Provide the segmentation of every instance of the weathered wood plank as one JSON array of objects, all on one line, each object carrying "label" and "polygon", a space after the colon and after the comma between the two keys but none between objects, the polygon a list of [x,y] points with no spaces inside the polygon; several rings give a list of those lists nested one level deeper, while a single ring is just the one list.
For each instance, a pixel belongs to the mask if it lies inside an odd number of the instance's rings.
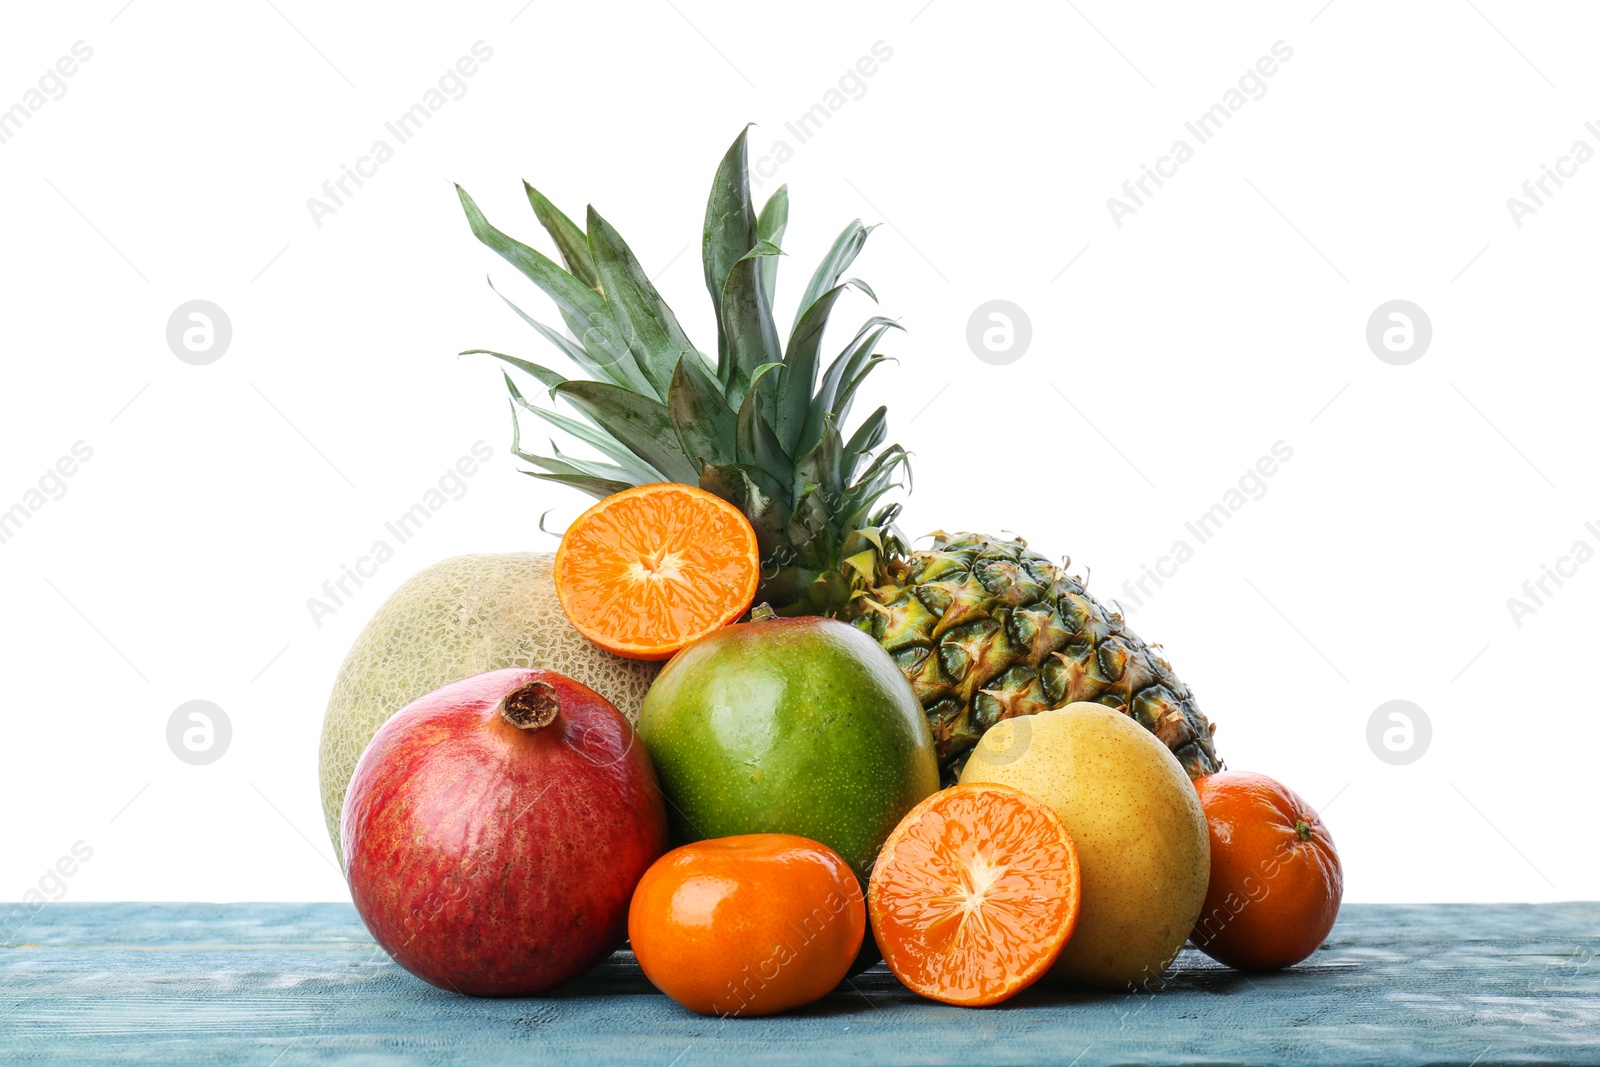
[{"label": "weathered wood plank", "polygon": [[1032,990],[998,1009],[972,1011],[936,1005],[909,994],[880,966],[811,1008],[770,1019],[712,1021],[688,1013],[654,991],[626,952],[550,998],[477,1001],[437,991],[401,971],[373,944],[348,904],[72,904],[45,907],[0,954],[0,1062],[213,1064],[450,1063],[677,1064],[848,1064],[1113,1063],[1412,1064],[1539,1062],[1600,1065],[1600,904],[1460,906],[1349,905],[1325,948],[1305,964],[1282,974],[1244,976],[1186,950],[1162,989],[1146,996]]}]

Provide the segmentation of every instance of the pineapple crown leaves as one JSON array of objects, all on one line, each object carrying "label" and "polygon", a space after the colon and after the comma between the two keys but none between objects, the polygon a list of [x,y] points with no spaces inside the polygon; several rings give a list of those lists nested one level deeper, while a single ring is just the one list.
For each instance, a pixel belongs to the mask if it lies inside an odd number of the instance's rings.
[{"label": "pineapple crown leaves", "polygon": [[[898,506],[882,502],[909,475],[908,454],[898,445],[886,445],[887,410],[880,406],[845,439],[843,428],[861,383],[886,358],[874,349],[896,322],[871,316],[830,362],[822,357],[823,336],[837,301],[851,287],[877,300],[867,283],[845,276],[873,228],[854,220],[840,233],[806,285],[786,344],[779,337],[771,307],[789,208],[787,187],[780,187],[757,212],[748,182],[747,129],[733,143],[718,167],[706,209],[703,237],[704,272],[719,326],[715,361],[693,345],[622,237],[590,206],[582,229],[530,184],[523,187],[536,218],[557,246],[561,264],[493,227],[461,186],[457,192],[475,237],[516,267],[554,302],[566,332],[537,321],[496,289],[497,295],[583,374],[570,378],[538,363],[492,350],[474,349],[541,383],[551,400],[566,403],[577,416],[529,401],[508,372],[504,374],[513,420],[512,454],[532,468],[524,473],[602,497],[633,485],[667,480],[696,484],[740,507],[754,526],[764,558],[761,598],[788,612],[836,611],[870,580],[870,555],[892,537]],[[595,449],[605,460],[579,459],[552,445],[548,457],[522,449],[520,413],[528,414]]]}]

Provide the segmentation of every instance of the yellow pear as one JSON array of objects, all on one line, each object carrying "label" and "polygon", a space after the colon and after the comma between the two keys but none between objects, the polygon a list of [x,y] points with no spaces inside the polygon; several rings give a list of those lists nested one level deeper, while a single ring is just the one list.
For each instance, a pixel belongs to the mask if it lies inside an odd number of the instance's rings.
[{"label": "yellow pear", "polygon": [[962,771],[960,782],[997,782],[1028,792],[1050,806],[1063,821],[1077,846],[1082,872],[1082,901],[1077,927],[1054,968],[1053,977],[1104,988],[1157,988],[1157,980],[1176,956],[1204,905],[1210,867],[1208,827],[1194,787],[1175,757],[1152,733],[1118,710],[1094,703],[1074,703],[1062,708],[1000,721],[983,735]]}]

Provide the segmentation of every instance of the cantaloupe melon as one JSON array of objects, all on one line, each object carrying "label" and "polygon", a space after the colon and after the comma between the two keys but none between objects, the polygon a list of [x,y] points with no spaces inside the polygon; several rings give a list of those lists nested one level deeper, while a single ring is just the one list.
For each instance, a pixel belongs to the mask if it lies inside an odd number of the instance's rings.
[{"label": "cantaloupe melon", "polygon": [[633,722],[658,665],[619,658],[594,646],[569,625],[558,604],[552,579],[553,554],[515,553],[453,557],[427,568],[404,583],[377,612],[357,638],[340,671],[325,714],[319,755],[321,792],[326,822],[336,855],[340,855],[339,824],[343,800],[357,760],[381,724],[414,699],[464,677],[508,667],[542,668],[565,674],[603,695]]}]

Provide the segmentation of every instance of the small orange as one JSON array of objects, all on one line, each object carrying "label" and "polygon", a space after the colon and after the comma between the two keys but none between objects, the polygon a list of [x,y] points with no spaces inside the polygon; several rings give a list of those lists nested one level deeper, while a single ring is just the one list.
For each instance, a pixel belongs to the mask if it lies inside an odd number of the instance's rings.
[{"label": "small orange", "polygon": [[832,849],[806,837],[768,833],[704,840],[669,851],[648,869],[633,894],[628,921],[630,944],[644,973],[663,992],[694,1012],[722,1017],[768,1015],[815,1001],[840,984],[857,955],[865,935],[866,918],[860,885],[849,865]]},{"label": "small orange", "polygon": [[1044,803],[1012,787],[989,783],[957,785],[929,796],[909,812],[887,839],[871,875],[868,900],[873,932],[889,967],[904,985],[923,996],[954,1005],[983,1006],[998,1003],[1028,987],[1048,971],[1073,933],[1081,903],[1081,879],[1076,847],[1060,818]]},{"label": "small orange", "polygon": [[751,606],[759,581],[760,563],[756,534],[740,510],[712,493],[680,483],[656,483],[633,488],[608,496],[584,512],[564,533],[553,568],[558,601],[573,627],[596,645],[614,654],[641,660],[664,660],[689,643],[738,619]]},{"label": "small orange", "polygon": [[1342,866],[1330,834],[1318,816],[1294,791],[1265,775],[1247,772],[1222,772],[1199,779],[1195,784],[1209,826],[1211,871],[1205,904],[1190,937],[1194,945],[1219,962],[1246,970],[1276,970],[1298,963],[1317,950],[1333,927],[1342,897]]}]

